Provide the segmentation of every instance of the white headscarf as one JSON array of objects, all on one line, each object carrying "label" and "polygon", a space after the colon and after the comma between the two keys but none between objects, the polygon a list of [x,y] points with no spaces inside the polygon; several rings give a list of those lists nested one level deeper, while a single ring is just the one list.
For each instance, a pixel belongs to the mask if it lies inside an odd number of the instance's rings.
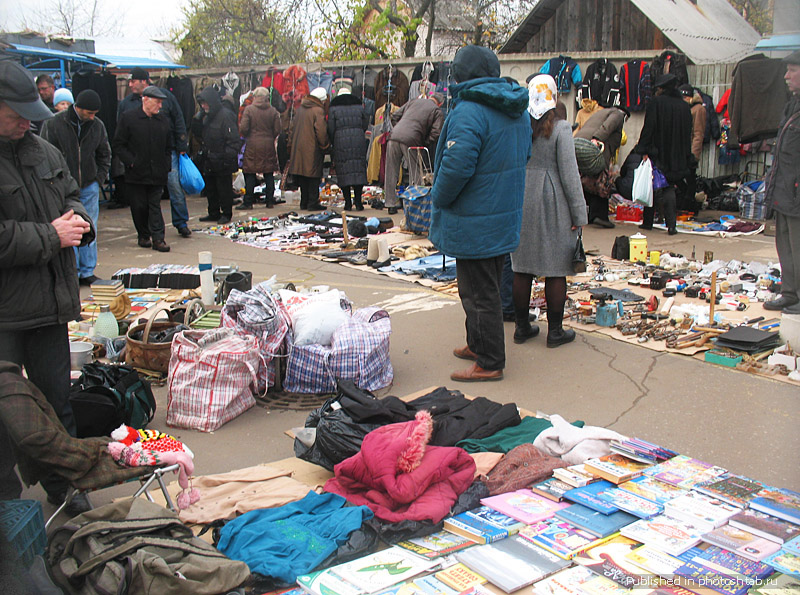
[{"label": "white headscarf", "polygon": [[310,95],[318,99],[323,102],[327,99],[327,93],[324,87],[317,87],[310,92]]},{"label": "white headscarf", "polygon": [[527,110],[532,117],[537,120],[541,118],[546,112],[556,107],[558,96],[556,84],[552,76],[545,74],[539,74],[532,79],[528,84],[529,96],[529,105]]}]

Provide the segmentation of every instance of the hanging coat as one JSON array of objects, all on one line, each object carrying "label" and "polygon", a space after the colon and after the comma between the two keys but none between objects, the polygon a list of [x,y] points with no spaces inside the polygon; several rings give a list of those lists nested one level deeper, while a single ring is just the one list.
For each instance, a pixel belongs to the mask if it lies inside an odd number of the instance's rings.
[{"label": "hanging coat", "polygon": [[321,178],[323,171],[323,162],[324,152],[329,146],[329,142],[323,106],[322,102],[317,98],[309,95],[304,98],[294,117],[293,128],[290,135],[290,158],[289,173],[314,178]]},{"label": "hanging coat", "polygon": [[366,157],[367,141],[365,137],[365,132],[369,124],[369,117],[358,98],[349,94],[335,96],[330,105],[327,128],[328,135],[333,147],[333,160],[335,167],[338,186],[366,185],[367,181],[366,176]]},{"label": "hanging coat", "polygon": [[270,173],[278,171],[278,161],[275,149],[275,141],[281,131],[280,117],[276,109],[269,104],[266,95],[253,98],[253,103],[245,108],[239,126],[239,133],[245,140],[245,148],[242,165],[243,173]]}]

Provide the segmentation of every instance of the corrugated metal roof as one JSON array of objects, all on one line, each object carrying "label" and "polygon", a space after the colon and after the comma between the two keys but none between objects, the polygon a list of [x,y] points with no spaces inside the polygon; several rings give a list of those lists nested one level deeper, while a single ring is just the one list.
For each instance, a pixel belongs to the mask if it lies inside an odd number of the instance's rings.
[{"label": "corrugated metal roof", "polygon": [[[629,0],[683,53],[695,64],[732,63],[752,54],[762,36],[725,0],[660,0]],[[564,0],[540,0],[501,49],[499,53],[511,53],[523,51],[529,40],[555,12]],[[575,48],[561,48],[562,52],[573,52]]]},{"label": "corrugated metal roof", "polygon": [[696,0],[696,4],[688,0],[629,0],[659,28],[694,64],[732,63],[752,54],[761,38],[760,34],[733,8],[727,0]]}]

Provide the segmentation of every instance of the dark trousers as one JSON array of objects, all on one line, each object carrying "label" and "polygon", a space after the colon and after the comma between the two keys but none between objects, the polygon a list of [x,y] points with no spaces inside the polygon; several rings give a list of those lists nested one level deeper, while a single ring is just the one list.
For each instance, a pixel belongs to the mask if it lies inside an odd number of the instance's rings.
[{"label": "dark trousers", "polygon": [[301,209],[305,209],[309,206],[319,202],[319,190],[320,178],[309,177],[293,174],[294,181],[298,185],[301,194],[300,207]]},{"label": "dark trousers", "polygon": [[608,199],[593,193],[584,190],[585,199],[588,206],[588,222],[590,223],[597,220],[609,221],[608,206]]},{"label": "dark trousers", "polygon": [[342,186],[342,190],[345,203],[344,208],[349,210],[353,205],[358,208],[362,208],[362,199],[363,185],[354,185],[350,186]]},{"label": "dark trousers", "polygon": [[512,268],[511,255],[509,254],[504,257],[504,261],[501,279],[500,292],[501,297],[502,311],[504,315],[514,315],[513,288],[514,274]]},{"label": "dark trousers", "polygon": [[[257,173],[244,173],[245,189],[246,193],[243,199],[243,204],[248,205],[252,205],[255,201],[254,190],[257,180]],[[267,205],[273,204],[274,190],[274,178],[272,173],[267,174],[262,174],[264,179],[265,187],[264,191],[265,201]]]},{"label": "dark trousers", "polygon": [[164,190],[164,186],[126,183],[126,193],[129,200],[132,217],[139,238],[150,238],[154,241],[164,241],[165,227],[161,209],[160,201]]},{"label": "dark trousers", "polygon": [[646,227],[652,227],[654,219],[655,209],[657,207],[660,214],[664,217],[667,228],[671,229],[675,228],[677,215],[676,206],[676,190],[673,185],[669,185],[665,188],[654,191],[654,207],[650,207],[644,208],[643,215],[643,225]]},{"label": "dark trousers", "polygon": [[232,217],[233,197],[232,183],[230,174],[206,174],[206,195],[208,203],[208,214],[212,216],[219,216]]},{"label": "dark trousers", "polygon": [[781,266],[781,294],[791,298],[800,298],[800,217],[791,217],[777,211],[775,215],[776,223],[776,246]]},{"label": "dark trousers", "polygon": [[[70,362],[68,333],[67,324],[14,331],[0,331],[0,360],[13,362],[25,368],[28,377],[46,397],[71,437],[76,435],[76,425],[69,402],[70,378]],[[0,499],[12,499],[19,498],[22,488],[21,484],[14,471],[15,462],[12,448],[4,429],[0,427]],[[63,495],[69,485],[65,480],[56,474],[40,481],[48,494],[55,496]]]},{"label": "dark trousers", "polygon": [[477,365],[486,370],[499,370],[505,367],[505,344],[500,291],[500,283],[506,254],[484,259],[456,259],[456,267],[460,298],[466,315],[466,325],[467,345],[478,356]]}]

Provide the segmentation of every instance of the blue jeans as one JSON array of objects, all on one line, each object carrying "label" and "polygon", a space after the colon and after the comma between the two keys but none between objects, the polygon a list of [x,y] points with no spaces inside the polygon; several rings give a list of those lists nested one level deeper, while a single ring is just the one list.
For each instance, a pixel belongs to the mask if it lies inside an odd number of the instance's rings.
[{"label": "blue jeans", "polygon": [[91,219],[96,232],[95,239],[88,245],[74,248],[75,252],[77,264],[77,272],[79,278],[86,278],[93,275],[97,264],[97,238],[99,234],[97,227],[99,212],[99,198],[100,188],[98,182],[94,182],[80,190],[80,199],[84,207]]},{"label": "blue jeans", "polygon": [[179,154],[173,150],[171,160],[171,170],[168,175],[167,186],[170,198],[172,223],[175,228],[179,229],[187,226],[189,216],[184,192],[180,183],[180,177]]}]

